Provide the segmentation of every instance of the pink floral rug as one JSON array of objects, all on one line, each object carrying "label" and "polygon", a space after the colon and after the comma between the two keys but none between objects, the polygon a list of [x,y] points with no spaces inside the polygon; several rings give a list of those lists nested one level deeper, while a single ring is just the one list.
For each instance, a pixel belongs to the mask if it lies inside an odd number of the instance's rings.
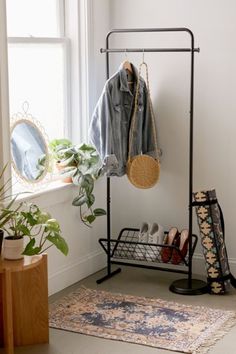
[{"label": "pink floral rug", "polygon": [[236,323],[236,313],[231,311],[226,311],[196,306],[185,305],[153,298],[149,298],[118,294],[90,289],[82,288],[64,297],[60,300],[52,304],[50,310],[50,327],[110,339],[135,343],[185,353],[206,353],[217,340],[223,337]]}]

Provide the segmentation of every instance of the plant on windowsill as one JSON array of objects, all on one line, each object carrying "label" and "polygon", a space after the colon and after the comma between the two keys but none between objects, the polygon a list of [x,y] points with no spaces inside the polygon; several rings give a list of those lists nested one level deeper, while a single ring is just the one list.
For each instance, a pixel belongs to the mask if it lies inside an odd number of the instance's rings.
[{"label": "plant on windowsill", "polygon": [[80,211],[80,217],[82,221],[86,226],[91,227],[91,224],[100,216],[106,215],[106,211],[101,208],[93,208],[95,201],[95,197],[93,193],[94,187],[94,183],[101,175],[101,162],[95,148],[90,145],[84,144],[78,146],[74,145],[66,139],[65,141],[66,145],[63,146],[64,139],[56,139],[50,142],[49,146],[52,152],[52,157],[58,161],[59,160],[61,165],[63,168],[60,173],[62,176],[71,177],[74,184],[78,186],[79,192],[72,202],[72,205],[79,207]]},{"label": "plant on windowsill", "polygon": [[[19,259],[26,255],[30,256],[43,253],[51,247],[54,246],[66,256],[68,253],[68,246],[61,233],[60,226],[57,220],[52,218],[50,214],[41,210],[36,204],[30,204],[20,203],[17,209],[14,210],[2,208],[2,212],[6,214],[8,221],[2,228],[7,235],[4,240],[4,258],[9,259]],[[24,249],[24,239],[26,236],[29,240]],[[15,246],[14,246],[13,241],[15,241]]]},{"label": "plant on windowsill", "polygon": [[[67,139],[54,139],[49,143],[49,147],[51,154],[50,158],[52,165],[55,164],[57,170],[59,171],[63,171],[63,173],[67,173],[71,170],[67,168],[69,167],[75,166],[79,163],[78,162],[76,158],[77,154],[73,147],[71,142]],[[72,183],[72,180],[71,176],[67,176],[63,178],[63,182],[68,183]]]}]

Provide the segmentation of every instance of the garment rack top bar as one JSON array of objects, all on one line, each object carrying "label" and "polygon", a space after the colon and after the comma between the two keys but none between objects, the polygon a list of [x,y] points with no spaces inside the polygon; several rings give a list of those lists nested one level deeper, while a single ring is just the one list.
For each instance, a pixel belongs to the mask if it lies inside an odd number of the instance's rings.
[{"label": "garment rack top bar", "polygon": [[184,27],[175,27],[173,28],[136,28],[116,29],[112,29],[108,34],[108,36],[113,33],[127,33],[144,32],[186,32],[193,36],[193,35],[192,31],[188,28]]},{"label": "garment rack top bar", "polygon": [[[190,52],[193,50],[190,48],[115,48],[107,49],[101,48],[100,51],[102,53],[119,53],[125,52],[123,53],[134,52]],[[200,48],[194,48],[193,51],[198,53],[200,52]]]}]

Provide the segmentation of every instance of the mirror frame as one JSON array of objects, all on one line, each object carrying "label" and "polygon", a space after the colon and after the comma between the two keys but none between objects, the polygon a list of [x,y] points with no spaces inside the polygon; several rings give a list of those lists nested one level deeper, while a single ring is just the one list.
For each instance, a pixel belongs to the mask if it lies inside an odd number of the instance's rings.
[{"label": "mirror frame", "polygon": [[[43,128],[40,123],[25,111],[24,110],[24,114],[19,113],[15,115],[12,119],[10,133],[10,141],[11,159],[11,163],[13,167],[13,169],[17,177],[22,181],[30,185],[35,185],[43,182],[45,179],[49,171],[49,162],[50,158],[49,155],[48,140],[45,132]],[[28,179],[21,174],[17,167],[13,158],[11,144],[11,140],[14,128],[21,123],[22,122],[29,124],[37,130],[41,138],[44,143],[46,151],[45,167],[45,171],[42,174],[37,180],[32,180]]]}]

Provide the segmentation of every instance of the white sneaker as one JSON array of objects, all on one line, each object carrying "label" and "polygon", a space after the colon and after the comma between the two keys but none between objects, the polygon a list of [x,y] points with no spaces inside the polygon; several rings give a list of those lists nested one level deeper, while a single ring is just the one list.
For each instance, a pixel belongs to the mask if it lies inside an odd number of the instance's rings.
[{"label": "white sneaker", "polygon": [[143,222],[141,226],[140,231],[138,237],[138,242],[148,242],[148,236],[149,224],[145,222]]},{"label": "white sneaker", "polygon": [[[148,242],[148,233],[150,225],[146,222],[143,222],[140,228],[140,230],[138,236],[137,242],[146,243]],[[135,260],[145,260],[146,252],[146,246],[138,245],[136,245],[133,255]]]},{"label": "white sneaker", "polygon": [[148,243],[158,244],[162,244],[164,240],[164,228],[160,224],[154,223],[153,224],[148,235]]},{"label": "white sneaker", "polygon": [[156,223],[153,223],[148,234],[148,238],[147,243],[148,241],[149,246],[146,247],[145,257],[147,261],[156,261],[157,255],[159,251],[158,250],[156,246],[158,244],[163,243],[164,235],[164,228],[160,225]]}]

